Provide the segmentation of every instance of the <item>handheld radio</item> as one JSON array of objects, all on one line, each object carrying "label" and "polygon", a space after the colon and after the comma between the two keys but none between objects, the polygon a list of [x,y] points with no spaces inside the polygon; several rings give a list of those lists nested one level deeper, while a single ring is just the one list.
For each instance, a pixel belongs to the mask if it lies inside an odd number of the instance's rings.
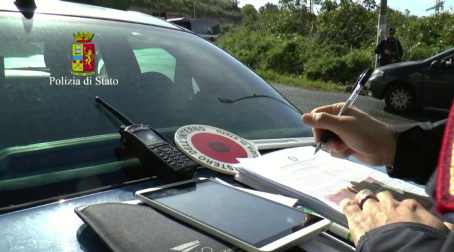
[{"label": "handheld radio", "polygon": [[197,164],[186,155],[178,149],[163,136],[151,127],[147,125],[139,124],[135,124],[118,111],[108,104],[106,103],[97,96],[95,99],[96,102],[104,107],[123,123],[125,124],[118,130],[121,136],[121,140],[127,149],[128,149],[137,157],[144,167],[153,169],[158,178],[167,183],[172,182],[189,179],[193,178],[197,165]]}]

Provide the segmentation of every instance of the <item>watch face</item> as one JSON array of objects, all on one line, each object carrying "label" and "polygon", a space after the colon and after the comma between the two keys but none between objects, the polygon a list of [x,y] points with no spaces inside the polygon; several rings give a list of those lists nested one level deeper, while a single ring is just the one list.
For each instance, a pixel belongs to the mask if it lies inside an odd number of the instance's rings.
[{"label": "watch face", "polygon": [[134,134],[135,135],[140,139],[147,145],[151,145],[159,142],[163,142],[164,140],[152,131],[150,130],[138,130],[140,131],[135,131]]}]

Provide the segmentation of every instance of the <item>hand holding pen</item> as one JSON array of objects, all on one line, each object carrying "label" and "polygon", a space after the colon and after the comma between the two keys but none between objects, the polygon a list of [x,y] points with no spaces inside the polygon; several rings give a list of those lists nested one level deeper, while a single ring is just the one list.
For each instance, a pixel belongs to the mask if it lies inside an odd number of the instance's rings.
[{"label": "hand holding pen", "polygon": [[[345,103],[338,103],[317,108],[311,112],[303,115],[303,122],[313,128],[314,138],[317,143],[322,142],[325,148],[329,149],[331,155],[340,158],[346,158],[352,155],[360,161],[372,165],[393,165],[396,141],[394,130],[389,125],[377,120],[366,113],[355,107],[350,107],[354,99],[350,99]],[[363,84],[367,82],[366,74],[360,76],[358,82]],[[350,98],[355,98],[359,92],[355,87],[355,90]],[[323,136],[327,133],[329,137]]]},{"label": "hand holding pen", "polygon": [[[351,95],[342,107],[338,114],[338,116],[340,116],[344,114],[346,110],[350,108],[360,93],[372,73],[372,69],[368,67],[360,76]],[[334,134],[332,131],[328,130],[326,131],[325,131],[322,137],[318,143],[315,150],[314,155],[323,147]]]}]

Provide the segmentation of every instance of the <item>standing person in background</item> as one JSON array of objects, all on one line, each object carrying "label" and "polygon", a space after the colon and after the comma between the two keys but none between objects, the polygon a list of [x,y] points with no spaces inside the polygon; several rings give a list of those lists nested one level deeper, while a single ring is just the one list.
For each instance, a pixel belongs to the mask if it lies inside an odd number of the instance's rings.
[{"label": "standing person in background", "polygon": [[395,38],[395,29],[393,28],[389,28],[387,32],[387,39],[380,42],[375,49],[375,53],[381,55],[380,58],[380,66],[382,66],[394,63],[400,61],[404,53],[401,44],[399,40]]}]

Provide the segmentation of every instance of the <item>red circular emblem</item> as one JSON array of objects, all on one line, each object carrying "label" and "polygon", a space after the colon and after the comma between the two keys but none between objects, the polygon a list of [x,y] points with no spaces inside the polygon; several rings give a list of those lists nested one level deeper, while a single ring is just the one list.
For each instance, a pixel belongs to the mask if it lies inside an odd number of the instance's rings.
[{"label": "red circular emblem", "polygon": [[226,137],[217,134],[209,133],[198,133],[192,137],[191,141],[195,148],[203,154],[213,159],[218,160],[222,162],[234,164],[238,163],[237,158],[247,158],[248,154],[241,145],[230,139]]}]

